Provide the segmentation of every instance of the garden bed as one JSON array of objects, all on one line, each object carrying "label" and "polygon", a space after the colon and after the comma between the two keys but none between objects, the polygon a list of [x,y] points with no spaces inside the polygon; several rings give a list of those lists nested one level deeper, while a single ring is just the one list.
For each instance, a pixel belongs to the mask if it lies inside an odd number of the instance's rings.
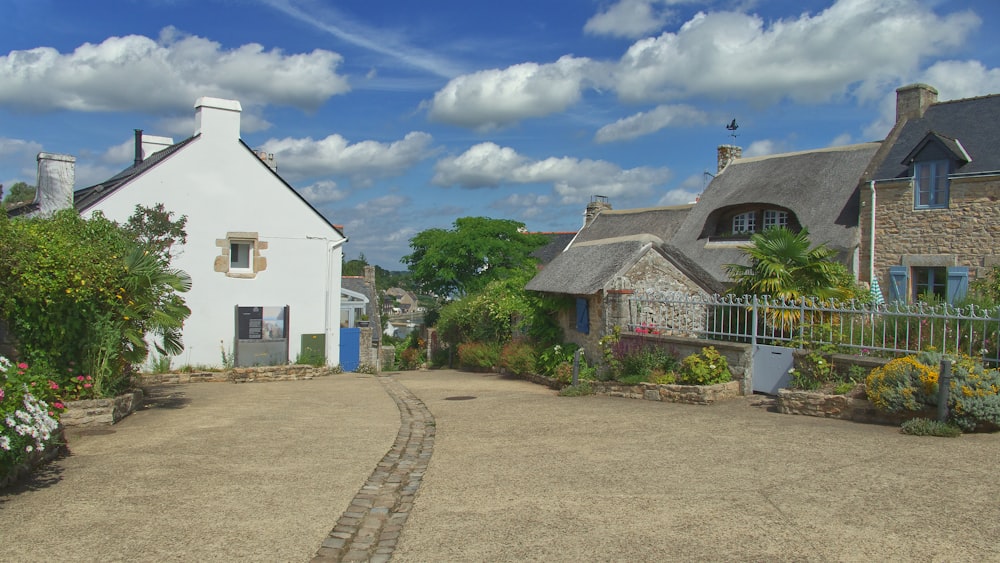
[{"label": "garden bed", "polygon": [[0,474],[0,491],[17,483],[31,474],[40,466],[54,460],[65,452],[65,440],[62,425],[53,434],[53,439],[47,448],[42,451],[35,450],[24,460],[19,464],[12,467],[4,474]]},{"label": "garden bed", "polygon": [[63,427],[82,427],[98,425],[113,425],[137,410],[142,403],[143,393],[140,389],[112,398],[75,401],[69,401],[65,403],[66,409],[60,416],[60,422]]},{"label": "garden bed", "polygon": [[[586,381],[597,394],[619,397],[667,402],[707,405],[722,400],[734,399],[740,396],[741,381],[734,381],[711,385],[688,385],[641,383],[633,385],[612,381]],[[558,390],[568,386],[554,378],[533,374],[518,376],[528,381]]]}]

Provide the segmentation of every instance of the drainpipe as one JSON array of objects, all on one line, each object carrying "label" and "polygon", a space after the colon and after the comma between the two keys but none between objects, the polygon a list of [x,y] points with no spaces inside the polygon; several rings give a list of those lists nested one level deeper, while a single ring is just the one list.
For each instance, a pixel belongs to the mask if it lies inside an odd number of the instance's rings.
[{"label": "drainpipe", "polygon": [[875,223],[876,219],[876,192],[875,190],[876,182],[874,179],[870,181],[871,196],[870,201],[871,217],[870,232],[869,271],[870,277],[869,281],[870,287],[874,287],[874,280],[876,279],[875,264],[875,241],[876,227]]},{"label": "drainpipe", "polygon": [[325,319],[324,323],[325,337],[325,352],[327,356],[327,364],[331,366],[330,349],[330,344],[332,340],[333,331],[331,327],[332,317],[332,313],[331,309],[333,302],[332,290],[334,279],[334,251],[348,241],[346,237],[337,241],[331,241],[322,237],[306,236],[306,239],[327,241],[327,277],[325,287]]}]

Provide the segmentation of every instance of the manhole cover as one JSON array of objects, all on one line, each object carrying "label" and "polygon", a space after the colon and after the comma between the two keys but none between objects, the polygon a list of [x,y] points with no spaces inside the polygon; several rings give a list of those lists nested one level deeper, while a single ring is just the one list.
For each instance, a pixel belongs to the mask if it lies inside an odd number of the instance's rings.
[{"label": "manhole cover", "polygon": [[476,399],[476,397],[474,396],[454,396],[450,397],[446,397],[445,400],[457,401],[468,400]]}]

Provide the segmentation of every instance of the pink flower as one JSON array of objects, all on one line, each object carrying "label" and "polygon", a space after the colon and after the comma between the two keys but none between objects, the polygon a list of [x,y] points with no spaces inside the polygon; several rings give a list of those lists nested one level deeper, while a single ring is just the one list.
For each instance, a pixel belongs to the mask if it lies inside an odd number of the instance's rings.
[{"label": "pink flower", "polygon": [[87,377],[86,375],[86,379],[87,381],[91,381],[92,379],[92,377],[88,375]]},{"label": "pink flower", "polygon": [[84,388],[88,388],[88,389],[92,387],[92,384],[88,383],[85,383],[84,386]]},{"label": "pink flower", "polygon": [[[78,375],[76,379],[79,381],[84,381],[85,379],[86,378],[82,375]],[[89,377],[88,378],[89,380]]]},{"label": "pink flower", "polygon": [[65,405],[62,403],[58,401],[53,402],[53,406],[57,409],[61,409],[65,408]]},{"label": "pink flower", "polygon": [[28,364],[24,363],[25,362],[21,362],[17,364],[17,366],[18,368],[24,370],[28,369]]},{"label": "pink flower", "polygon": [[4,398],[5,394],[3,389],[1,387],[0,390],[0,400],[1,402]]},{"label": "pink flower", "polygon": [[56,382],[49,380],[49,383],[50,389],[57,390],[59,389],[59,385]]}]

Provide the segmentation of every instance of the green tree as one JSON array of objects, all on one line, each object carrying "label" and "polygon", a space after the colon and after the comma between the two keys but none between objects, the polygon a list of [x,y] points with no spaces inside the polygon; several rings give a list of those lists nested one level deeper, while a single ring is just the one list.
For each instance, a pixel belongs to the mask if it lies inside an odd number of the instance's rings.
[{"label": "green tree", "polygon": [[769,296],[776,299],[793,300],[805,297],[816,297],[822,299],[843,299],[852,296],[852,288],[844,286],[851,279],[844,266],[833,259],[837,253],[820,243],[811,249],[807,229],[795,232],[781,226],[751,236],[750,245],[743,250],[750,264],[726,264],[723,268],[735,283],[730,293]]},{"label": "green tree", "polygon": [[364,267],[368,265],[368,262],[363,253],[361,253],[358,258],[344,262],[342,268],[342,276],[364,276]]},{"label": "green tree", "polygon": [[178,243],[182,245],[186,243],[186,215],[174,220],[172,212],[166,210],[164,204],[159,203],[152,207],[136,205],[134,213],[123,226],[124,231],[128,234],[141,246],[155,255],[163,262],[169,262],[173,245]]},{"label": "green tree", "polygon": [[36,193],[36,188],[24,182],[15,182],[7,191],[3,199],[3,205],[10,206],[19,203],[29,203],[33,201]]},{"label": "green tree", "polygon": [[546,243],[545,236],[524,233],[524,224],[517,221],[479,217],[466,217],[455,220],[453,229],[448,230],[436,228],[423,231],[414,236],[410,242],[412,253],[402,258],[402,262],[408,265],[414,281],[419,287],[440,297],[458,297],[478,291],[492,281],[505,278],[513,272],[534,269],[535,259],[529,254]]}]

